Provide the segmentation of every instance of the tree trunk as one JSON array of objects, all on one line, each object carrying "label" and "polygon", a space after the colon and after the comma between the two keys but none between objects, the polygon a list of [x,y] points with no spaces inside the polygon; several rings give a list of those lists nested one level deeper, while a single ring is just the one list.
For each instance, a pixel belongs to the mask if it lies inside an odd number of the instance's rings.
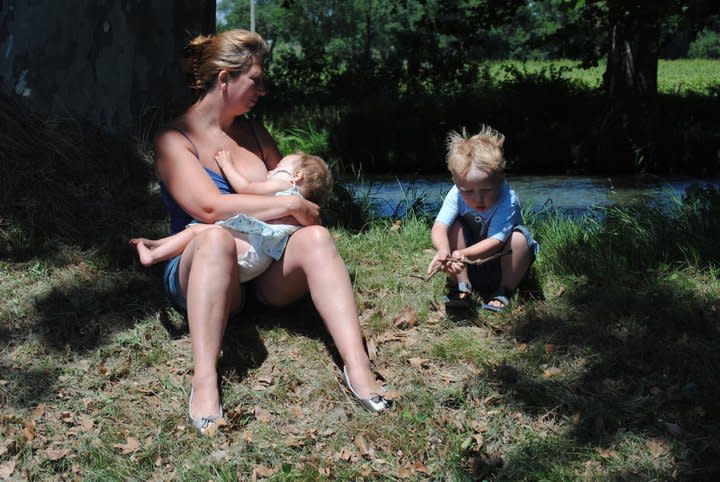
[{"label": "tree trunk", "polygon": [[636,172],[655,168],[655,150],[657,138],[657,83],[659,27],[656,17],[644,15],[640,12],[625,12],[610,22],[609,45],[606,70],[604,76],[604,84],[607,101],[607,109],[601,125],[601,138],[606,139],[600,149],[601,157],[610,172]]}]

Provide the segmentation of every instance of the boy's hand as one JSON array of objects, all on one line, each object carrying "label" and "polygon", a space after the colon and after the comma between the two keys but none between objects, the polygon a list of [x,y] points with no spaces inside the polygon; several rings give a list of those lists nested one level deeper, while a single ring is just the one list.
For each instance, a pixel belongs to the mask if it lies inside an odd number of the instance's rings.
[{"label": "boy's hand", "polygon": [[447,267],[446,271],[451,274],[456,275],[460,273],[465,267],[465,263],[464,263],[467,259],[461,251],[457,250],[452,253],[447,262]]},{"label": "boy's hand", "polygon": [[431,261],[428,267],[427,271],[427,275],[430,275],[436,271],[443,270],[443,266],[450,254],[448,250],[439,250],[435,255]]}]

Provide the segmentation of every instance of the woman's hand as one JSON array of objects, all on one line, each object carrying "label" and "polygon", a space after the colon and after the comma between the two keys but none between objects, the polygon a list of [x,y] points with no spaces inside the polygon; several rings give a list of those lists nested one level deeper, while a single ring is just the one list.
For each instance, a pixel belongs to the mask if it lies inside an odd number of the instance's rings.
[{"label": "woman's hand", "polygon": [[311,202],[299,196],[290,195],[282,197],[289,199],[288,200],[290,204],[288,207],[289,215],[298,222],[292,224],[298,224],[302,226],[317,225],[321,223],[320,208],[317,204]]}]

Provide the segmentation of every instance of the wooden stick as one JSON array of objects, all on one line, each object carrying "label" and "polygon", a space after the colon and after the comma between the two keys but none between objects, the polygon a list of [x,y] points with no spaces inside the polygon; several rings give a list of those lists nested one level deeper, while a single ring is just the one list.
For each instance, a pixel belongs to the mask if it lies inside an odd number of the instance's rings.
[{"label": "wooden stick", "polygon": [[[501,257],[508,255],[512,253],[512,249],[508,249],[496,253],[492,255],[485,258],[480,258],[475,260],[463,259],[455,259],[450,256],[445,260],[453,259],[453,260],[461,262],[467,265],[480,265]],[[428,281],[436,274],[440,271],[440,267],[438,266],[432,270],[428,276],[422,277],[418,275],[411,275],[414,277],[422,279],[424,281]]]}]

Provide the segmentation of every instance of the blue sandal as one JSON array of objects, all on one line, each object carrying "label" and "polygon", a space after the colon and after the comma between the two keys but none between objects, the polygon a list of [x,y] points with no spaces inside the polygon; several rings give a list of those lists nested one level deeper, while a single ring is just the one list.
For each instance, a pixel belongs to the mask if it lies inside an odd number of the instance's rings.
[{"label": "blue sandal", "polygon": [[[507,292],[503,289],[499,289],[495,294],[491,296],[487,303],[483,303],[482,306],[483,309],[494,312],[504,312],[510,307],[512,294]],[[502,303],[502,306],[495,306],[488,303],[492,301],[496,301]]]},{"label": "blue sandal", "polygon": [[457,289],[448,294],[444,299],[445,309],[471,309],[473,305],[472,302],[472,286],[466,282],[458,282]]}]

